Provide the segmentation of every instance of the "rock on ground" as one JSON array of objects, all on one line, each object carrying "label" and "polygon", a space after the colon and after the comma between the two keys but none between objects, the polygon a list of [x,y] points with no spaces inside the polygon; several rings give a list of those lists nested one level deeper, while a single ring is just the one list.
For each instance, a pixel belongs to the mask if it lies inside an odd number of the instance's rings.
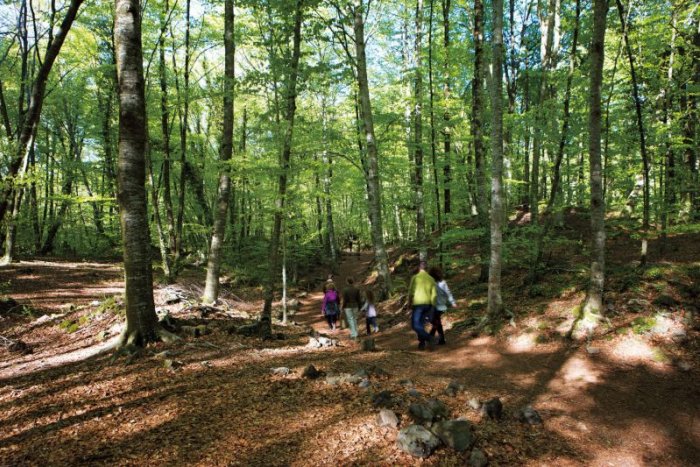
[{"label": "rock on ground", "polygon": [[527,405],[520,410],[519,415],[519,420],[524,423],[531,425],[538,425],[543,423],[542,419],[538,412],[531,406]]},{"label": "rock on ground", "polygon": [[422,426],[418,425],[411,425],[406,428],[400,430],[397,439],[397,444],[401,450],[415,457],[428,458],[432,453],[440,444],[440,440],[431,432]]},{"label": "rock on ground", "polygon": [[381,409],[377,416],[377,425],[381,427],[386,426],[392,428],[397,428],[399,423],[398,417],[392,410],[386,409]]},{"label": "rock on ground", "polygon": [[471,424],[466,420],[446,420],[436,423],[432,428],[432,432],[446,445],[460,452],[468,450],[475,443],[475,437],[473,433]]},{"label": "rock on ground", "polygon": [[484,467],[488,465],[488,460],[482,451],[478,449],[474,449],[471,453],[468,466],[473,467]]}]

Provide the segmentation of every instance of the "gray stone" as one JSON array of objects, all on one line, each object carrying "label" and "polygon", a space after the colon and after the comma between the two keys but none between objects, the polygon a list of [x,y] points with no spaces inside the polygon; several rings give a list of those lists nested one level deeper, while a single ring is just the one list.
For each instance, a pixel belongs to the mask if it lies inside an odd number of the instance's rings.
[{"label": "gray stone", "polygon": [[358,384],[362,382],[363,378],[356,375],[345,374],[341,375],[341,382],[348,384]]},{"label": "gray stone", "polygon": [[179,361],[170,359],[165,359],[163,365],[166,369],[173,370],[177,369],[183,366],[183,363]]},{"label": "gray stone", "polygon": [[315,367],[313,364],[311,364],[305,368],[302,374],[302,377],[310,379],[315,379],[322,375],[321,374]]},{"label": "gray stone", "polygon": [[478,449],[474,449],[471,453],[469,460],[469,467],[486,467],[488,464],[488,460],[482,451]]},{"label": "gray stone", "polygon": [[285,376],[289,374],[290,373],[290,369],[286,367],[279,367],[275,368],[271,369],[272,374],[276,375]]},{"label": "gray stone", "polygon": [[460,452],[468,450],[475,443],[475,437],[473,433],[471,424],[465,420],[446,420],[436,423],[432,428],[432,432],[446,445]]},{"label": "gray stone", "polygon": [[422,396],[422,395],[418,390],[414,388],[410,388],[407,392],[409,396],[416,398],[421,398]]},{"label": "gray stone", "polygon": [[527,405],[519,411],[519,419],[522,423],[526,423],[530,425],[538,425],[543,423],[542,419],[538,412],[531,406]]},{"label": "gray stone", "polygon": [[433,413],[433,420],[442,419],[447,419],[449,416],[449,410],[447,406],[441,401],[437,399],[431,399],[427,401],[428,408],[429,407]]},{"label": "gray stone", "polygon": [[332,386],[336,386],[342,383],[342,378],[341,376],[333,375],[328,375],[325,380],[327,384],[331,385]]},{"label": "gray stone", "polygon": [[312,348],[320,348],[321,346],[320,342],[319,341],[316,337],[310,337],[309,340],[309,344],[308,342],[307,347]]},{"label": "gray stone", "polygon": [[692,366],[690,363],[683,361],[679,361],[677,364],[678,368],[685,372],[689,372],[692,368]]},{"label": "gray stone", "polygon": [[481,408],[481,404],[478,399],[474,398],[471,398],[468,402],[469,407],[474,410],[478,410],[477,411]]},{"label": "gray stone", "polygon": [[385,426],[392,428],[398,428],[399,422],[397,415],[391,410],[387,409],[381,409],[377,416],[376,422],[378,426],[382,427]]},{"label": "gray stone", "polygon": [[371,385],[370,381],[366,379],[363,379],[358,385],[358,387],[362,389],[366,389],[370,387]]},{"label": "gray stone", "polygon": [[287,305],[288,311],[294,310],[295,312],[300,306],[300,302],[299,300],[295,298],[287,302]]},{"label": "gray stone", "polygon": [[415,386],[412,380],[408,379],[404,379],[400,381],[399,382],[402,386],[410,388],[415,387]]},{"label": "gray stone", "polygon": [[493,398],[485,403],[482,407],[482,414],[488,416],[490,419],[499,420],[502,418],[503,412],[503,408],[502,403],[499,398]]},{"label": "gray stone", "polygon": [[373,396],[372,401],[373,405],[377,407],[385,407],[387,408],[392,406],[394,401],[392,391],[385,390]]},{"label": "gray stone", "polygon": [[354,374],[354,375],[359,376],[363,378],[367,378],[370,376],[368,372],[363,368],[359,368]]},{"label": "gray stone", "polygon": [[452,380],[447,386],[444,392],[447,395],[451,397],[455,397],[456,395],[464,389],[464,386],[456,380]]},{"label": "gray stone", "polygon": [[414,403],[409,406],[409,413],[415,422],[419,424],[428,424],[432,422],[435,416],[433,412],[430,407],[426,404],[420,403]]},{"label": "gray stone", "polygon": [[440,440],[435,435],[425,428],[419,425],[411,425],[406,428],[400,430],[397,439],[397,444],[401,450],[415,457],[428,458],[432,453],[440,444]]},{"label": "gray stone", "polygon": [[598,354],[602,351],[601,350],[600,348],[588,346],[586,349],[587,353],[593,355]]}]

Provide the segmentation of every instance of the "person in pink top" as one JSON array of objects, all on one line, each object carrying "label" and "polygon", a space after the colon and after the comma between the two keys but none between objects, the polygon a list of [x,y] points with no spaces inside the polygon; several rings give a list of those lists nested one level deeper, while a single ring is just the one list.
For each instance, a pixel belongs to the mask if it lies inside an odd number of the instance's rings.
[{"label": "person in pink top", "polygon": [[321,312],[325,317],[331,330],[335,330],[337,326],[336,323],[340,310],[340,296],[333,282],[327,282],[324,286],[324,294]]}]

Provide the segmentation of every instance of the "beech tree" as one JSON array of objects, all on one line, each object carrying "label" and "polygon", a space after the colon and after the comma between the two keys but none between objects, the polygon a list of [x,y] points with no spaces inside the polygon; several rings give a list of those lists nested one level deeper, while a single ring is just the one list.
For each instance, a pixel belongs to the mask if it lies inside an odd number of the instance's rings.
[{"label": "beech tree", "polygon": [[233,94],[235,75],[234,11],[234,0],[226,0],[225,4],[224,55],[225,65],[223,99],[223,126],[221,146],[219,186],[215,217],[210,246],[204,295],[203,300],[207,303],[215,302],[218,297],[219,289],[219,273],[221,261],[221,250],[224,240],[227,216],[229,209],[229,199],[231,184],[229,162],[233,153],[233,127],[234,109]]},{"label": "beech tree", "polygon": [[141,6],[138,0],[116,0],[114,32],[118,84],[119,114],[118,196],[123,244],[125,287],[126,326],[120,344],[142,346],[158,339],[158,326],[153,297],[150,243],[143,240],[150,238],[148,221],[145,184],[147,135],[141,33]]},{"label": "beech tree", "polygon": [[602,118],[601,101],[601,89],[603,76],[604,48],[606,21],[608,6],[607,0],[593,0],[593,28],[590,49],[590,85],[588,126],[589,130],[590,188],[591,232],[591,254],[590,282],[580,318],[578,329],[583,331],[590,332],[604,311],[603,300],[605,277],[605,204],[602,187],[601,144],[601,122]]}]

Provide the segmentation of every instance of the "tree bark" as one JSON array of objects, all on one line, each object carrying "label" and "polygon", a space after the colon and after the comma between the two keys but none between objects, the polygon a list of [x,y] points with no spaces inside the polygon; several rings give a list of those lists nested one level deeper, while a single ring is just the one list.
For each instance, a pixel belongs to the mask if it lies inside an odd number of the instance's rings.
[{"label": "tree bark", "polygon": [[445,109],[443,114],[444,162],[443,174],[444,180],[444,191],[443,195],[444,205],[444,213],[446,217],[451,213],[451,183],[452,179],[451,162],[451,131],[450,120],[451,116],[450,111],[450,41],[450,22],[451,0],[442,0],[443,26],[443,43],[445,56],[443,65],[444,71],[443,96]]},{"label": "tree bark", "polygon": [[483,89],[482,85],[483,79],[483,43],[484,9],[482,0],[474,0],[474,68],[472,84],[472,100],[471,131],[476,180],[476,185],[474,189],[474,194],[480,228],[484,230],[480,242],[480,282],[487,282],[489,275],[489,233],[488,228],[489,224],[488,197],[486,172],[482,125],[482,119],[483,105],[482,101]]},{"label": "tree bark", "polygon": [[503,0],[493,0],[493,6],[492,65],[493,73],[492,77],[491,96],[493,119],[491,133],[492,157],[490,232],[490,258],[488,288],[488,301],[487,310],[490,320],[497,321],[501,319],[504,311],[501,293],[502,241],[503,217],[503,191],[502,182],[503,160],[503,125],[502,102],[502,68],[503,46]]},{"label": "tree bark", "polygon": [[355,55],[356,76],[358,84],[358,90],[367,158],[367,180],[369,212],[372,239],[379,276],[382,280],[380,297],[385,298],[392,288],[388,265],[388,258],[384,242],[382,220],[382,210],[378,162],[378,152],[374,127],[367,72],[367,63],[365,47],[364,18],[364,9],[363,0],[354,0],[354,19],[353,24],[355,39]]},{"label": "tree bark", "polygon": [[234,25],[234,0],[225,0],[224,29],[224,46],[225,52],[223,104],[223,121],[222,138],[220,154],[220,169],[218,195],[214,224],[210,245],[205,288],[203,299],[204,303],[212,303],[217,300],[219,292],[219,278],[221,259],[221,249],[224,239],[226,228],[226,219],[231,188],[230,171],[230,161],[233,154],[234,98],[235,60]]},{"label": "tree bark", "polygon": [[414,170],[416,217],[416,239],[421,260],[426,261],[427,257],[426,233],[423,176],[423,162],[424,158],[422,125],[423,99],[422,50],[423,0],[416,0],[415,16],[414,59],[414,82],[412,122],[413,130]]},{"label": "tree bark", "polygon": [[604,312],[603,299],[605,276],[605,241],[606,237],[604,216],[605,212],[605,201],[603,197],[602,182],[601,151],[601,120],[602,116],[601,99],[601,90],[603,75],[605,28],[608,5],[608,0],[593,0],[593,28],[590,49],[590,84],[588,124],[589,130],[591,237],[591,257],[590,280],[587,296],[577,323],[571,332],[582,330],[590,334],[595,327],[600,316]]},{"label": "tree bark", "polygon": [[[625,47],[630,67],[630,74],[632,81],[633,101],[634,99],[637,123],[640,139],[640,152],[642,157],[644,182],[643,193],[643,210],[642,231],[648,231],[650,222],[650,163],[647,151],[646,142],[646,134],[643,120],[642,105],[641,98],[639,92],[639,85],[636,72],[634,56],[632,50],[629,39],[628,30],[628,25],[625,20],[624,6],[622,5],[621,0],[616,0],[617,7],[621,24],[622,32],[625,43]],[[643,266],[646,262],[647,240],[645,236],[642,240],[642,252],[640,260]]]},{"label": "tree bark", "polygon": [[125,282],[126,328],[121,339],[121,345],[131,345],[142,346],[158,339],[158,329],[153,297],[149,226],[147,216],[147,206],[145,185],[147,129],[141,37],[140,5],[138,0],[116,0],[114,33],[117,63],[118,85],[120,108],[119,129],[118,194],[124,258]]},{"label": "tree bark", "polygon": [[163,160],[161,176],[162,180],[163,193],[162,197],[166,215],[167,225],[168,244],[171,255],[173,254],[176,246],[175,229],[175,219],[172,202],[171,189],[171,158],[170,135],[170,119],[168,103],[167,70],[166,66],[165,47],[164,45],[167,26],[167,22],[166,18],[169,13],[169,1],[165,0],[164,6],[164,10],[161,14],[161,39],[159,42],[159,72],[161,119],[161,129],[163,140]]}]

